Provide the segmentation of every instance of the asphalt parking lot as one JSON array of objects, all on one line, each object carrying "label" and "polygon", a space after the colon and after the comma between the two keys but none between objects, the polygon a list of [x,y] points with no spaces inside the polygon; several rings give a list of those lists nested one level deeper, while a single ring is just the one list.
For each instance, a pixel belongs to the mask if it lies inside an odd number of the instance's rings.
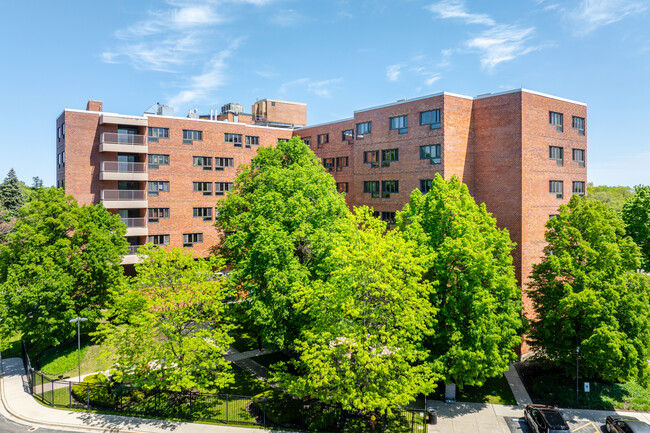
[{"label": "asphalt parking lot", "polygon": [[[572,432],[585,433],[607,433],[603,418],[602,422],[586,421],[566,421]],[[520,418],[504,417],[509,429],[513,433],[534,433],[529,427],[522,415]]]}]

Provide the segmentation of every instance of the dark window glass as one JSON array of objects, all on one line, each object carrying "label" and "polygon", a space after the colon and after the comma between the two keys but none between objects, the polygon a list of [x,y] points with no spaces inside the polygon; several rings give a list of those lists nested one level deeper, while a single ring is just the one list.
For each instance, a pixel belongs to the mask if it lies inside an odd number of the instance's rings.
[{"label": "dark window glass", "polygon": [[224,194],[232,189],[232,182],[215,182],[215,195],[224,195]]},{"label": "dark window glass", "polygon": [[149,222],[158,222],[158,219],[163,218],[169,218],[169,208],[149,208],[148,211],[148,218]]},{"label": "dark window glass", "polygon": [[382,197],[385,198],[389,198],[391,193],[398,193],[399,191],[399,182],[396,180],[392,180],[388,181],[382,181]]},{"label": "dark window glass", "polygon": [[353,140],[354,138],[354,131],[353,129],[350,129],[342,131],[342,141]]},{"label": "dark window glass", "polygon": [[242,147],[242,134],[238,134],[226,133],[225,132],[224,137],[226,143],[231,143],[236,147]]},{"label": "dark window glass", "polygon": [[407,127],[408,120],[407,119],[407,115],[402,115],[404,116],[391,117],[390,120],[390,130],[399,130],[400,135],[408,132]]},{"label": "dark window glass", "polygon": [[161,235],[149,235],[148,238],[148,242],[153,244],[156,245],[165,245],[169,244],[169,236],[168,234],[165,234]]},{"label": "dark window glass", "polygon": [[157,142],[160,138],[167,139],[169,138],[169,129],[167,128],[153,127],[149,127],[148,130],[148,140],[152,142]]},{"label": "dark window glass", "polygon": [[149,181],[148,184],[148,195],[151,196],[156,196],[161,192],[168,192],[169,190],[169,181]]},{"label": "dark window glass", "polygon": [[246,146],[249,147],[252,145],[259,145],[259,136],[249,136],[247,135],[245,139],[246,141]]},{"label": "dark window glass", "polygon": [[379,190],[379,181],[364,181],[364,193],[370,193],[372,198],[378,198],[380,193]]},{"label": "dark window glass", "polygon": [[550,111],[549,114],[549,123],[554,126],[556,126],[556,131],[561,132],[563,132],[563,114],[561,113],[554,112]]},{"label": "dark window glass", "polygon": [[327,144],[329,141],[329,134],[320,134],[318,135],[317,136],[317,147],[321,149],[322,145]]},{"label": "dark window glass", "polygon": [[344,192],[348,192],[348,182],[337,182],[336,185],[337,190],[339,193]]},{"label": "dark window glass", "polygon": [[585,182],[581,181],[575,181],[571,184],[573,184],[573,194],[576,194],[582,196],[585,194]]},{"label": "dark window glass", "polygon": [[389,166],[391,161],[392,162],[398,161],[399,153],[398,149],[387,149],[381,151],[382,155],[382,166]]},{"label": "dark window glass", "polygon": [[585,119],[581,117],[573,116],[572,119],[572,128],[578,130],[579,135],[585,135]]},{"label": "dark window glass", "polygon": [[374,150],[376,151],[365,151],[364,154],[364,163],[368,163],[372,165],[374,167],[378,167],[379,165],[379,154],[380,156],[379,150]]},{"label": "dark window glass", "polygon": [[549,159],[554,160],[556,161],[557,165],[562,166],[563,164],[563,148],[561,147],[553,146],[549,146]]},{"label": "dark window glass", "polygon": [[330,171],[331,171],[334,169],[335,163],[335,158],[324,158],[323,161],[323,166]]},{"label": "dark window glass", "polygon": [[183,234],[183,246],[187,247],[191,247],[193,244],[198,243],[202,243],[203,241],[203,234],[201,233],[191,233],[189,234]]},{"label": "dark window glass", "polygon": [[573,152],[573,161],[578,162],[580,168],[581,167],[585,167],[585,150],[581,149],[573,149],[572,154]]},{"label": "dark window glass", "polygon": [[420,125],[430,125],[430,129],[438,129],[441,127],[440,114],[440,109],[426,111],[420,113]]},{"label": "dark window glass", "polygon": [[420,182],[420,191],[424,194],[426,194],[431,189],[432,185],[432,179],[421,179]]},{"label": "dark window glass", "polygon": [[362,122],[364,123],[360,123],[356,124],[356,132],[357,138],[361,138],[358,136],[363,135],[370,134],[371,132],[371,122]]},{"label": "dark window glass", "polygon": [[212,183],[210,182],[193,182],[193,192],[202,192],[203,195],[212,195]]},{"label": "dark window glass", "polygon": [[343,171],[341,170],[345,167],[348,167],[348,156],[344,156],[342,157],[337,157],[336,160],[336,171]]},{"label": "dark window glass", "polygon": [[194,130],[183,130],[183,144],[192,144],[193,141],[202,141],[202,131]]},{"label": "dark window glass", "polygon": [[212,220],[212,208],[210,207],[196,207],[194,208],[193,209],[193,217],[198,218],[202,218],[205,220]]},{"label": "dark window glass", "polygon": [[202,167],[203,167],[203,170],[212,170],[212,157],[194,156],[193,159],[193,166]]},{"label": "dark window glass", "polygon": [[153,154],[149,154],[148,157],[148,168],[151,169],[158,169],[160,164],[161,165],[169,165],[169,155]]},{"label": "dark window glass", "polygon": [[216,157],[214,158],[215,166],[215,170],[217,170],[221,171],[228,167],[233,167],[234,163],[234,159],[232,158]]},{"label": "dark window glass", "polygon": [[381,214],[381,219],[387,223],[390,224],[395,224],[395,212],[390,212],[382,211]]},{"label": "dark window glass", "polygon": [[420,159],[429,159],[432,164],[441,164],[441,145],[437,144],[433,145],[420,146]]},{"label": "dark window glass", "polygon": [[553,180],[549,181],[549,192],[557,195],[555,196],[559,199],[563,198],[563,181],[556,180]]}]

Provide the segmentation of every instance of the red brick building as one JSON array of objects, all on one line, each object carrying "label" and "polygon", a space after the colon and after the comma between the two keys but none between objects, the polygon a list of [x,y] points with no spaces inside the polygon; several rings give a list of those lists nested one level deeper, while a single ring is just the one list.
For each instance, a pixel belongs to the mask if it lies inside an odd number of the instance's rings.
[{"label": "red brick building", "polygon": [[[442,93],[355,111],[352,118],[306,127],[306,105],[267,99],[256,102],[248,115],[239,104],[229,104],[205,117],[189,112],[187,118],[169,116],[164,105],[139,117],[105,113],[100,102],[90,101],[86,110],[65,110],[57,121],[57,186],[62,186],[82,204],[103,202],[108,209],[121,215],[128,228],[127,236],[134,249],[146,242],[191,247],[201,254],[217,242],[219,236],[213,228],[216,201],[230,189],[238,164],[250,162],[258,146],[270,146],[295,134],[304,138],[334,176],[349,205],[369,205],[384,219],[391,222],[416,188],[426,191],[437,172],[447,179],[456,173],[467,186],[478,203],[484,202],[501,227],[506,227],[517,246],[514,252],[517,279],[524,284],[534,262],[540,258],[544,244],[544,224],[572,194],[584,194],[586,183],[586,104],[522,89],[473,97]],[[128,255],[124,263],[134,263],[135,255]]]},{"label": "red brick building", "polygon": [[526,282],[533,263],[540,258],[544,244],[544,225],[550,216],[557,214],[559,205],[567,203],[572,194],[584,194],[586,185],[586,104],[523,89],[470,97],[446,93],[442,93],[355,111],[352,118],[298,129],[293,133],[305,139],[334,177],[340,190],[345,192],[348,205],[367,205],[375,209],[379,216],[390,222],[408,200],[411,192],[418,187],[426,193],[435,174],[440,173],[446,180],[455,174],[465,183],[478,203],[484,202],[487,208],[497,219],[498,226],[507,228],[517,246],[514,252],[516,275],[521,284]]},{"label": "red brick building", "polygon": [[146,243],[193,247],[199,254],[205,254],[211,246],[217,243],[219,234],[213,229],[216,201],[230,190],[238,165],[250,162],[260,146],[272,146],[280,139],[290,139],[293,129],[306,124],[306,104],[272,100],[257,101],[251,114],[244,113],[241,104],[227,104],[219,113],[211,112],[209,116],[199,116],[191,111],[186,118],[169,116],[169,107],[157,105],[152,112],[137,117],[104,112],[101,102],[89,101],[86,110],[64,110],[57,120],[57,187],[65,187],[66,193],[74,196],[80,204],[103,203],[111,212],[119,213],[127,227],[127,238],[132,246],[131,253],[124,258],[123,264],[135,264],[137,247]]}]

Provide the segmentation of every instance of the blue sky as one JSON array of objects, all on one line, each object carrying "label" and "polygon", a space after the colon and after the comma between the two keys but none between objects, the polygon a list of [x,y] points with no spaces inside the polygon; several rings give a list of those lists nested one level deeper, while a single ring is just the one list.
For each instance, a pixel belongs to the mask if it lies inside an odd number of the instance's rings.
[{"label": "blue sky", "polygon": [[0,48],[4,65],[0,69],[1,180],[13,166],[20,178],[30,184],[32,176],[40,176],[48,186],[55,183],[55,120],[64,108],[84,109],[87,99],[103,100],[105,111],[139,115],[155,102],[171,104],[179,116],[196,107],[202,114],[229,102],[240,102],[249,110],[255,99],[274,98],[308,103],[309,125],[349,117],[354,110],[407,98],[445,91],[472,96],[522,87],[588,103],[588,179],[596,184],[621,185],[650,184],[650,82],[650,0],[522,0],[518,1],[406,0],[266,0],[79,1],[43,2],[3,2]]}]

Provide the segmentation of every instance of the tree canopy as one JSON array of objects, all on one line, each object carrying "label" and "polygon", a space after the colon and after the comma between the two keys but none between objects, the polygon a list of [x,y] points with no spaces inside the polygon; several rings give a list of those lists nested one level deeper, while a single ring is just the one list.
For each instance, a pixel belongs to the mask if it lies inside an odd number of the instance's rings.
[{"label": "tree canopy", "polygon": [[110,299],[110,291],[123,284],[123,270],[121,266],[121,255],[126,253],[125,228],[118,215],[111,215],[101,204],[79,207],[73,197],[66,197],[61,189],[50,188],[39,190],[35,199],[21,208],[12,231],[6,237],[0,256],[0,282],[2,289],[3,317],[10,322],[14,331],[21,331],[25,340],[56,344],[71,336],[75,328],[69,323],[70,319],[81,316],[95,321]]},{"label": "tree canopy", "polygon": [[105,338],[105,345],[116,358],[116,363],[112,371],[119,382],[125,380],[150,388],[159,387],[170,390],[179,391],[197,389],[215,391],[233,381],[229,363],[224,360],[224,354],[234,339],[228,334],[233,327],[224,314],[224,300],[231,292],[223,278],[214,273],[223,268],[223,262],[213,257],[205,259],[195,257],[193,253],[182,248],[167,251],[150,245],[138,249],[142,262],[136,265],[136,275],[126,291],[115,298],[114,304],[108,309],[96,335]]},{"label": "tree canopy", "polygon": [[576,350],[579,346],[580,368],[585,376],[614,381],[637,380],[648,381],[650,351],[650,286],[647,276],[636,272],[640,264],[641,255],[638,247],[625,233],[623,221],[602,203],[573,195],[568,205],[560,206],[560,215],[547,221],[545,256],[539,264],[534,265],[528,292],[537,314],[531,323],[530,337],[532,346],[542,350],[542,354],[566,370],[567,374],[574,374]]},{"label": "tree canopy", "polygon": [[218,220],[215,225],[224,235],[214,251],[225,258],[232,267],[231,279],[234,285],[246,292],[249,300],[249,317],[267,343],[280,348],[289,348],[303,324],[301,316],[293,307],[295,287],[306,284],[318,276],[321,263],[333,246],[332,233],[348,213],[344,198],[336,190],[334,179],[324,169],[319,158],[297,136],[287,141],[279,141],[276,147],[261,147],[250,165],[241,166],[231,192],[218,203]]},{"label": "tree canopy", "polygon": [[635,187],[634,195],[625,202],[622,211],[622,217],[625,223],[626,232],[635,242],[640,247],[642,255],[642,262],[641,266],[645,271],[650,271],[650,186],[644,186],[640,185]]},{"label": "tree canopy", "polygon": [[22,207],[25,201],[25,197],[22,183],[19,181],[13,168],[12,168],[0,186],[0,202],[9,213],[14,216],[18,215],[18,210]]},{"label": "tree canopy", "polygon": [[413,256],[416,246],[395,231],[388,231],[385,223],[374,218],[369,208],[358,208],[355,215],[348,216],[348,230],[333,235],[336,245],[331,255],[325,259],[325,266],[329,271],[323,278],[311,282],[297,290],[294,307],[306,313],[308,320],[295,346],[300,358],[293,363],[300,374],[294,375],[283,373],[277,375],[289,391],[302,397],[308,395],[329,403],[340,403],[344,409],[361,412],[382,411],[411,402],[418,394],[432,391],[440,377],[426,362],[427,354],[422,345],[425,336],[430,334],[436,311],[429,302],[433,284],[421,278],[427,266],[427,256]]},{"label": "tree canopy", "polygon": [[618,213],[620,213],[626,200],[633,195],[633,189],[627,186],[609,186],[603,185],[599,186],[595,186],[590,182],[587,186],[587,199],[590,201],[599,201],[605,204],[610,209]]},{"label": "tree canopy", "polygon": [[500,376],[516,357],[514,350],[520,345],[523,328],[521,293],[516,281],[511,253],[514,247],[507,230],[497,228],[495,219],[487,212],[484,204],[477,205],[464,184],[455,176],[447,181],[437,174],[428,193],[424,195],[418,190],[413,191],[409,202],[397,216],[399,227],[405,237],[418,245],[417,251],[430,258],[424,278],[433,283],[436,288],[431,295],[431,304],[438,310],[437,321],[426,343],[432,362],[440,362],[447,383],[453,382],[459,385],[482,385],[487,378]]}]

